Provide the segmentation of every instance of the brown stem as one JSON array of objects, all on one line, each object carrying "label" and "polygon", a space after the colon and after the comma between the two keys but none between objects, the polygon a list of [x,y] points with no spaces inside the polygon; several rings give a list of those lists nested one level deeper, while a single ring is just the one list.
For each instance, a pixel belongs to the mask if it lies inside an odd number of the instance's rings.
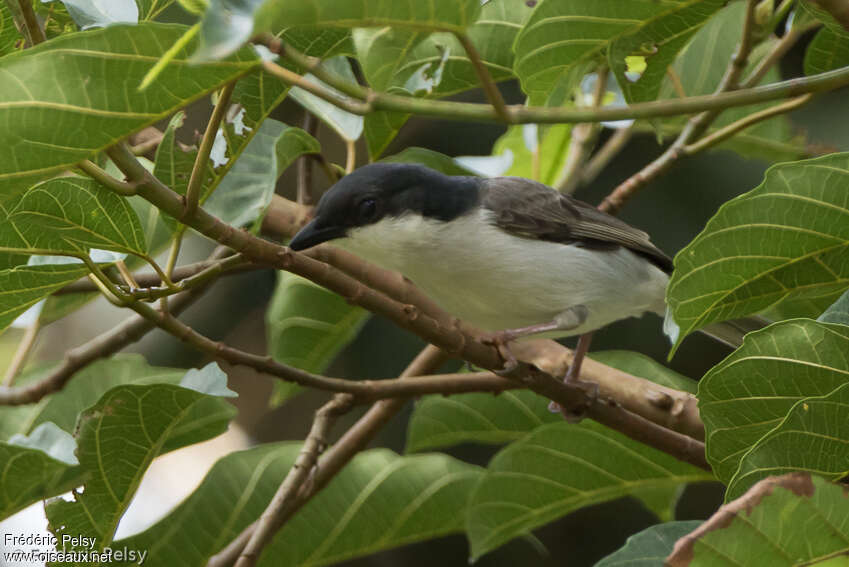
[{"label": "brown stem", "polygon": [[24,366],[29,355],[36,341],[41,326],[40,322],[37,318],[32,324],[28,326],[24,334],[6,371],[3,381],[3,387],[11,387],[17,375]]},{"label": "brown stem", "polygon": [[38,19],[33,9],[31,0],[17,0],[25,22],[25,29],[28,41],[31,46],[39,44],[46,41],[46,37],[38,21]]},{"label": "brown stem", "polygon": [[616,129],[611,136],[592,157],[586,164],[582,172],[579,186],[582,187],[588,185],[593,182],[604,169],[621,151],[627,144],[633,135],[636,122],[625,128]]},{"label": "brown stem", "polygon": [[[299,493],[297,500],[291,508],[286,510],[286,515],[279,516],[280,528],[302,506],[325,486],[357,453],[364,449],[375,436],[403,407],[407,400],[389,399],[375,403],[353,426],[349,428],[335,444],[320,457],[316,471],[308,490]],[[428,344],[401,374],[400,378],[408,378],[437,370],[448,358],[445,352]],[[254,522],[243,530],[230,544],[209,560],[206,567],[228,567],[234,563],[251,537],[258,522]]]},{"label": "brown stem", "polygon": [[[572,194],[578,188],[586,160],[594,145],[601,127],[594,123],[581,123],[573,127],[565,165],[561,181],[556,188],[563,193]],[[608,76],[607,66],[603,66],[596,71],[597,79],[593,95],[591,107],[596,109],[601,106],[606,89]]]},{"label": "brown stem", "polygon": [[512,120],[500,91],[480,56],[479,52],[469,36],[463,33],[458,33],[454,35],[459,41],[463,47],[477,75],[488,101],[493,107],[498,118],[502,121],[509,124]]},{"label": "brown stem", "polygon": [[328,437],[330,430],[338,417],[349,411],[352,406],[353,398],[343,394],[338,394],[316,412],[312,427],[294,464],[256,524],[250,539],[236,562],[236,567],[251,567],[255,565],[262,550],[291,514],[297,504],[299,492],[308,489],[307,481],[310,474],[315,472],[315,467],[319,456],[328,445]]},{"label": "brown stem", "polygon": [[235,86],[235,81],[224,86],[220,93],[212,114],[209,120],[198,150],[186,191],[184,212],[179,218],[192,216],[197,208],[203,183],[208,166],[209,158],[219,127],[228,107],[231,96]]},{"label": "brown stem", "polygon": [[[312,203],[311,191],[312,187],[312,160],[307,155],[303,155],[298,159],[297,170],[297,203],[303,205],[308,205]],[[318,123],[314,115],[305,109],[302,127],[309,134],[314,137],[317,133]]]}]

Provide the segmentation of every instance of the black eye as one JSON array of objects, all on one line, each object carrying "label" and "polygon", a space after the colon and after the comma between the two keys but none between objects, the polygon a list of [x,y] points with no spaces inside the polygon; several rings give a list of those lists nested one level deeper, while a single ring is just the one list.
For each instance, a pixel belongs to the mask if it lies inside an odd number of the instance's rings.
[{"label": "black eye", "polygon": [[357,206],[357,216],[359,221],[363,223],[374,221],[377,216],[377,201],[373,198],[365,198]]}]

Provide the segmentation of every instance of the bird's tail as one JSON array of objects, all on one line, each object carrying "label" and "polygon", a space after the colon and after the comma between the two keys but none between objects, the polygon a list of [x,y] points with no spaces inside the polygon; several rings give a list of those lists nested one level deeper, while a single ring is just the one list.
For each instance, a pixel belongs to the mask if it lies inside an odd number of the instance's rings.
[{"label": "bird's tail", "polygon": [[[701,329],[699,331],[732,348],[737,348],[742,344],[743,338],[747,333],[758,330],[770,324],[770,321],[760,316],[751,316],[743,318],[735,319],[713,323]],[[677,341],[680,330],[667,309],[663,330],[674,346]]]}]

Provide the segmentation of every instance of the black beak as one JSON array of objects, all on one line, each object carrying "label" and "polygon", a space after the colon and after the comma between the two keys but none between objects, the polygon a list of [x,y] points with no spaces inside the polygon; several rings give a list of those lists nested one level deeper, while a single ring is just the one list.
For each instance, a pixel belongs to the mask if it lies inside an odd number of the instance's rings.
[{"label": "black beak", "polygon": [[314,219],[302,228],[289,243],[290,248],[297,251],[307,249],[327,241],[346,236],[346,229],[334,226],[324,227],[318,227],[316,223],[318,219]]}]

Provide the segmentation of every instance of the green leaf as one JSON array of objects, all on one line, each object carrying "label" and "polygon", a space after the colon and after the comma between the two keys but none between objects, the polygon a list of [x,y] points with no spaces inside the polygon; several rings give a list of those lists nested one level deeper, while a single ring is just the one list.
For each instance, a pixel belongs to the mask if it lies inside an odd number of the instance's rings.
[{"label": "green leaf", "polygon": [[[796,471],[806,471],[834,480],[844,477],[849,470],[849,383],[845,383],[826,396],[806,398],[799,401],[789,411],[783,421],[758,441],[743,457],[736,472],[730,482],[726,494],[726,501],[736,499],[757,482],[769,476],[775,476]],[[849,371],[849,367],[844,366],[844,370]]]},{"label": "green leaf", "polygon": [[295,49],[307,55],[323,59],[329,58],[336,55],[355,55],[350,30],[342,28],[325,28],[310,26],[304,27],[293,27],[285,29],[282,33],[281,38]]},{"label": "green leaf", "polygon": [[298,156],[304,153],[315,153],[321,150],[318,142],[306,132],[298,128],[288,126],[276,120],[266,119],[241,154],[236,162],[214,192],[204,203],[204,208],[227,224],[241,226],[252,223],[263,216],[270,202],[275,189],[277,178]]},{"label": "green leaf", "polygon": [[410,115],[391,111],[379,111],[368,114],[364,118],[364,134],[370,159],[376,161],[389,145],[406,122]]},{"label": "green leaf", "polygon": [[35,47],[0,59],[0,76],[7,78],[0,85],[0,120],[5,126],[0,131],[0,146],[8,149],[0,165],[0,197],[6,198],[37,180],[62,171],[91,156],[129,134],[157,121],[256,66],[258,60],[252,50],[246,49],[226,61],[189,65],[186,50],[180,51],[154,84],[142,93],[135,89],[143,77],[164,51],[186,31],[184,26],[145,23],[134,26],[118,25],[102,29],[65,35]]},{"label": "green leaf", "polygon": [[173,4],[175,0],[137,0],[137,4],[139,9],[139,21],[154,20],[160,13]]},{"label": "green leaf", "polygon": [[[260,565],[297,565],[301,567],[331,564],[409,543],[461,531],[466,500],[481,470],[444,455],[399,456],[384,448],[362,452],[278,532],[260,559]],[[262,512],[299,452],[300,444],[279,443],[266,445],[228,455],[215,464],[198,489],[168,516],[141,534],[120,541],[117,545],[150,550],[150,563],[156,565],[202,565]],[[185,546],[186,529],[191,533],[192,546]]]},{"label": "green leaf", "polygon": [[[707,95],[714,93],[722,79],[739,42],[745,18],[746,3],[734,2],[725,7],[709,20],[692,38],[670,68],[670,74],[677,78],[678,84],[686,96]],[[805,154],[804,137],[794,135],[788,117],[783,115],[759,123],[742,131],[716,147],[722,149],[730,149],[743,155],[773,161],[798,159]],[[709,129],[713,131],[772,105],[772,103],[727,109],[722,112]],[[747,76],[775,46],[777,38],[768,38],[756,46],[749,58],[749,65],[742,76]],[[686,124],[686,117],[672,117],[658,121],[662,134],[675,135]],[[659,99],[677,99],[680,95],[671,76],[667,76],[662,84]],[[774,83],[781,79],[779,71],[773,68],[765,75],[760,84]]]},{"label": "green leaf", "polygon": [[718,529],[706,533],[694,543],[694,559],[689,563],[694,567],[712,567],[718,565],[768,565],[772,567],[789,567],[813,564],[821,560],[849,553],[849,500],[843,487],[833,485],[814,475],[810,494],[797,494],[779,485],[763,496],[760,502],[746,507],[745,512],[738,513],[731,522]]},{"label": "green leaf", "polygon": [[849,325],[849,291],[847,291],[825,311],[818,317],[817,321],[825,323],[837,323],[845,325]]},{"label": "green leaf", "polygon": [[17,266],[13,268],[0,270],[0,332],[6,329],[18,316],[40,300],[48,296],[57,290],[87,274],[88,270],[83,264],[55,264],[31,266]]},{"label": "green leaf", "polygon": [[[136,385],[116,386],[104,394],[97,403],[81,414],[77,428],[77,455],[84,473],[88,476],[82,492],[74,491],[74,502],[57,499],[46,504],[49,528],[59,540],[64,535],[96,537],[93,550],[102,550],[110,545],[120,519],[135,494],[144,472],[155,457],[166,450],[177,448],[179,439],[181,444],[192,443],[213,437],[223,432],[235,412],[231,407],[225,412],[214,409],[224,403],[217,395],[209,395],[190,388],[168,384]],[[217,382],[226,382],[226,376],[213,364],[207,372]],[[225,386],[217,384],[216,394]],[[203,411],[197,411],[198,406],[205,406]]]},{"label": "green leaf", "polygon": [[[276,361],[315,373],[323,373],[340,351],[354,339],[368,318],[369,313],[361,308],[350,304],[341,297],[310,281],[288,272],[279,271],[277,285],[266,315],[266,324],[269,352]],[[280,405],[302,388],[292,383],[276,381],[270,402],[272,406]]]},{"label": "green leaf", "polygon": [[821,73],[849,65],[849,33],[839,27],[826,27],[820,30],[809,44],[805,52],[804,65],[804,71],[806,75],[811,75]]},{"label": "green leaf", "polygon": [[[849,154],[832,154],[816,159],[777,165],[767,170],[764,182],[755,189],[724,204],[697,237],[675,257],[675,269],[667,290],[667,301],[674,320],[682,331],[674,345],[673,352],[685,335],[712,322],[742,317],[770,308],[793,306],[811,299],[828,298],[831,303],[849,286],[849,193],[845,189],[845,181],[849,176]],[[807,315],[817,316],[821,310]]]},{"label": "green leaf", "polygon": [[705,375],[699,385],[699,409],[706,431],[707,458],[719,479],[726,483],[730,481],[745,453],[763,437],[781,423],[796,403],[810,397],[825,396],[848,381],[849,371],[845,354],[849,345],[849,327],[800,319],[777,323],[746,336],[743,345]]},{"label": "green leaf", "polygon": [[[559,104],[570,95],[585,74],[606,63],[614,72],[628,102],[650,100],[656,97],[666,69],[688,38],[717,10],[725,3],[720,0],[678,0],[665,3],[643,0],[600,0],[593,2],[574,0],[545,0],[538,5],[517,37],[515,44],[516,58],[514,68],[521,81],[523,90],[529,95],[531,105]],[[625,56],[638,55],[646,57],[647,69],[635,82],[625,77]]]},{"label": "green leaf", "polygon": [[473,560],[528,531],[582,507],[618,498],[643,489],[673,486],[683,483],[711,480],[710,474],[630,439],[618,433],[593,423],[576,425],[560,422],[538,428],[522,439],[507,446],[495,456],[472,494],[467,517],[467,531],[471,544],[471,556]]},{"label": "green leaf", "polygon": [[8,6],[5,2],[0,2],[0,57],[15,51],[23,45],[24,38],[17,29],[13,15]]},{"label": "green leaf", "polygon": [[[94,27],[103,27],[118,23],[137,23],[139,18],[139,11],[135,0],[111,0],[107,2],[99,2],[95,0],[62,0],[73,20],[83,30]],[[45,4],[55,0],[40,0]]]},{"label": "green leaf", "polygon": [[[124,354],[94,362],[76,373],[63,389],[44,398],[36,404],[15,407],[5,406],[0,408],[0,440],[5,440],[16,434],[28,435],[40,424],[50,422],[69,433],[73,434],[78,414],[95,403],[108,390],[119,385],[128,384],[145,384],[160,383],[177,384],[186,372],[180,369],[149,366],[142,356],[135,354]],[[49,374],[54,365],[44,365],[25,371],[15,382],[22,385],[42,379]]]},{"label": "green leaf", "polygon": [[87,254],[90,248],[109,250],[144,256],[146,248],[145,237],[139,220],[129,203],[123,198],[103,187],[92,179],[72,177],[59,177],[43,182],[29,189],[18,198],[6,203],[6,217],[0,230],[0,250],[6,252],[43,254],[47,252],[72,255]]},{"label": "green leaf", "polygon": [[[176,136],[177,130],[182,127],[185,119],[185,111],[179,111],[171,119],[156,150],[155,160],[154,175],[178,194],[185,195],[197,153],[197,147],[188,148],[184,150],[177,141]],[[205,177],[209,177],[212,173],[210,166]]]},{"label": "green leaf", "polygon": [[452,158],[440,153],[425,148],[415,147],[409,147],[400,152],[382,159],[381,162],[396,163],[420,163],[448,175],[475,175],[475,173],[459,164]]},{"label": "green leaf", "polygon": [[433,395],[424,397],[416,403],[407,430],[406,452],[416,452],[470,442],[500,444],[520,439],[532,431],[547,424],[563,422],[562,415],[548,411],[549,400],[529,390],[510,390],[499,394],[473,393],[448,396]]},{"label": "green leaf", "polygon": [[[517,440],[535,429],[551,423],[562,423],[562,416],[548,410],[549,400],[529,390],[509,390],[496,395],[479,393],[461,394],[448,397],[437,395],[425,396],[416,402],[407,430],[406,452],[414,452],[469,442],[484,443],[504,443]],[[697,383],[636,352],[614,350],[591,353],[590,357],[594,360],[662,385],[695,393]]]},{"label": "green leaf", "polygon": [[700,525],[702,521],[679,521],[665,523],[652,526],[628,538],[624,546],[612,554],[607,556],[597,563],[594,567],[664,567],[666,558],[672,551],[676,541],[694,530]]},{"label": "green leaf", "polygon": [[[363,128],[363,117],[346,111],[302,89],[296,87],[291,89],[290,94],[293,99],[335,131],[346,141],[354,141],[360,138]],[[324,61],[323,65],[327,70],[352,83],[357,82],[347,58],[343,56],[338,56]],[[311,74],[306,74],[305,78],[328,89],[341,95],[339,92]]]},{"label": "green leaf", "polygon": [[68,458],[68,444],[72,453],[74,445],[73,438],[67,433],[47,423],[38,428],[31,437],[19,437],[9,442],[0,442],[0,475],[3,479],[0,491],[0,519],[4,519],[24,508],[33,502],[56,495],[74,486],[64,481],[75,468],[76,460]]}]

